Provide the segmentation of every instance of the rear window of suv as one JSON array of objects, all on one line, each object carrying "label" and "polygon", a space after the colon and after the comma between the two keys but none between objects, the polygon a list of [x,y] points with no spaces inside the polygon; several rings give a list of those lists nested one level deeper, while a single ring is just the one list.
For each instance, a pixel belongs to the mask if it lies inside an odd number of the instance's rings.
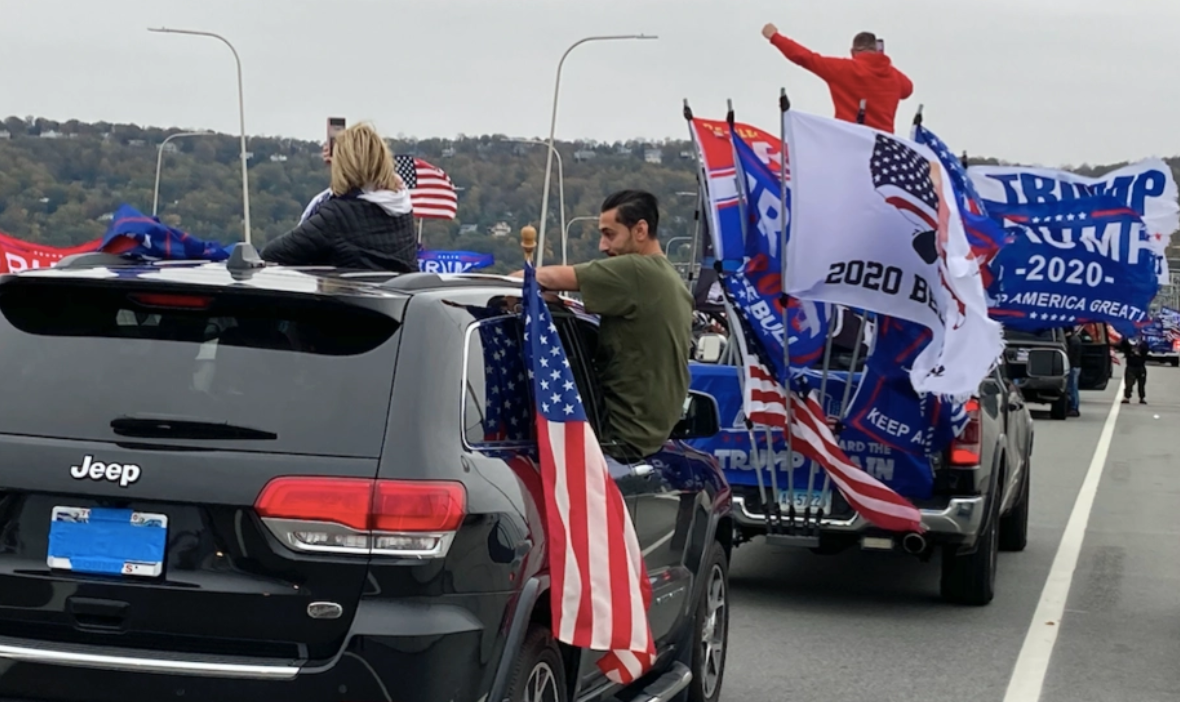
[{"label": "rear window of suv", "polygon": [[[386,315],[340,302],[250,292],[167,292],[145,288],[16,282],[0,287],[0,364],[5,374],[5,400],[0,405],[0,433],[104,441],[121,440],[176,441],[267,452],[362,457],[379,457],[388,416],[398,323]],[[154,420],[178,422],[151,427]],[[182,421],[188,429],[172,436]]]}]

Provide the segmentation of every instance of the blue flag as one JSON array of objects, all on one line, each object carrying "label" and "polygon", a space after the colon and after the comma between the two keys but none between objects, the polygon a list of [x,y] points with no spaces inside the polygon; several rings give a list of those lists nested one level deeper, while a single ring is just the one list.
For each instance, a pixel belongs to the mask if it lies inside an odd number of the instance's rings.
[{"label": "blue flag", "polygon": [[229,248],[216,242],[206,242],[180,230],[161,223],[158,218],[145,215],[129,205],[123,204],[116,210],[112,223],[104,236],[100,247],[101,251],[133,257],[161,260],[196,260],[223,261],[229,258]]},{"label": "blue flag", "polygon": [[871,440],[904,453],[920,455],[942,451],[963,428],[967,417],[964,404],[929,394],[918,395],[908,375],[913,362],[931,340],[931,334],[928,328],[909,321],[878,315],[872,350],[867,358],[863,379],[847,410],[848,425]]},{"label": "blue flag", "polygon": [[829,309],[827,305],[790,298],[786,300],[787,324],[784,329],[781,276],[783,268],[783,222],[789,218],[789,191],[787,212],[783,212],[779,176],[771,171],[740,136],[731,134],[743,208],[747,218],[744,262],[736,272],[725,275],[723,281],[737,308],[747,321],[770,369],[785,387],[788,375],[784,360],[784,341],[789,340],[790,362],[793,367],[808,367],[821,358],[829,325]]},{"label": "blue flag", "polygon": [[1008,241],[991,265],[994,279],[987,292],[994,301],[992,315],[1009,327],[1030,331],[1095,322],[1109,323],[1125,336],[1133,336],[1148,319],[1148,307],[1157,292],[1161,257],[1152,250],[1150,236],[1138,214],[1111,196],[1091,196],[1077,199],[1017,205],[991,204],[988,212],[1010,224]]},{"label": "blue flag", "polygon": [[995,258],[1006,242],[1006,235],[1002,226],[990,216],[984,201],[970,180],[962,163],[942,140],[925,127],[919,125],[914,128],[913,137],[916,142],[929,146],[936,154],[953,187],[956,197],[960,214],[971,250],[983,267],[981,271],[985,288],[991,283],[991,272],[987,266]]},{"label": "blue flag", "polygon": [[419,271],[438,273],[456,273],[476,269],[486,268],[494,265],[494,254],[484,254],[476,252],[464,251],[424,250],[420,249],[418,255]]}]

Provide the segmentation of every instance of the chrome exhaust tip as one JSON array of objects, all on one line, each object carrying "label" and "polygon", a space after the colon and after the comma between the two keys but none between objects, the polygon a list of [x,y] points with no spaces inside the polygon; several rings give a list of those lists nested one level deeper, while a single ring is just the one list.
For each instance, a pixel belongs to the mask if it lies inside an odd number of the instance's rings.
[{"label": "chrome exhaust tip", "polygon": [[913,532],[905,535],[902,540],[902,547],[905,552],[911,554],[919,554],[925,551],[927,546],[926,539],[919,533]]}]

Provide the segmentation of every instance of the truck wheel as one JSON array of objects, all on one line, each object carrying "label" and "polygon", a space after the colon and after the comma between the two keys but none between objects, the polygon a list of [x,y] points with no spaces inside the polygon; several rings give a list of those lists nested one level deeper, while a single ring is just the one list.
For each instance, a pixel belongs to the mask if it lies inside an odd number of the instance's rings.
[{"label": "truck wheel", "polygon": [[1027,539],[1031,481],[1030,469],[1031,463],[1030,459],[1026,459],[1018,500],[1009,513],[1001,518],[999,526],[999,547],[1001,551],[1012,552],[1019,552],[1025,550],[1027,543]]},{"label": "truck wheel", "polygon": [[1068,417],[1069,401],[1068,397],[1062,397],[1051,404],[1051,418],[1055,420],[1064,420]]},{"label": "truck wheel", "polygon": [[941,595],[944,600],[956,604],[979,606],[988,605],[993,599],[998,556],[999,537],[998,510],[1000,499],[993,495],[992,503],[994,512],[985,529],[979,536],[975,552],[967,555],[957,555],[955,545],[944,545],[942,556]]},{"label": "truck wheel", "polygon": [[691,661],[692,679],[684,697],[689,702],[716,702],[720,696],[727,652],[729,615],[728,562],[724,551],[720,544],[715,542],[711,547],[700,572],[705,585],[693,622],[693,647]]},{"label": "truck wheel", "polygon": [[533,625],[527,633],[510,678],[505,698],[509,702],[566,702],[568,695],[565,670],[560,652],[549,630],[542,626]]},{"label": "truck wheel", "polygon": [[1170,361],[1171,366],[1176,367],[1180,367],[1180,358],[1171,358]]}]

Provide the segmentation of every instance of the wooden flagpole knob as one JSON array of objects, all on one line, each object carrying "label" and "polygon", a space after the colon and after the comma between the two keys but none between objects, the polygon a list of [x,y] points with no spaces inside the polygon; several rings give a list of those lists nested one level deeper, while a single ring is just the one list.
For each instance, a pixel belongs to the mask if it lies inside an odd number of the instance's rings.
[{"label": "wooden flagpole knob", "polygon": [[531,260],[537,245],[537,233],[536,228],[530,225],[525,225],[521,230],[520,236],[521,246],[524,251],[527,259]]}]

